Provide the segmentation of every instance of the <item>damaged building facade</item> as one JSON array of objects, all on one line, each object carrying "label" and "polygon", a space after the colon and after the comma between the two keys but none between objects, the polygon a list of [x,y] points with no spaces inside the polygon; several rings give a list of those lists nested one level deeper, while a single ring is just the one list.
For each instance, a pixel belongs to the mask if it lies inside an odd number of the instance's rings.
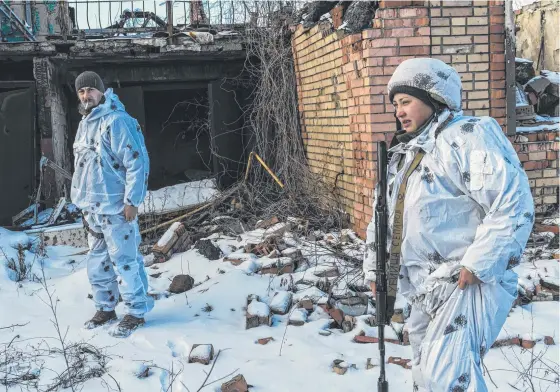
[{"label": "damaged building facade", "polygon": [[[102,29],[91,28],[80,15],[84,11],[70,2],[35,2],[10,6],[4,0],[0,50],[0,151],[4,164],[0,166],[0,186],[11,191],[0,195],[0,224],[10,225],[12,216],[27,206],[40,178],[39,162],[42,155],[72,173],[72,144],[79,120],[74,84],[75,77],[85,69],[96,71],[124,102],[128,112],[140,122],[151,159],[150,189],[216,176],[222,186],[236,181],[250,153],[250,138],[243,126],[243,106],[250,101],[248,92],[230,81],[242,74],[246,57],[243,39],[233,26],[215,31],[207,20],[212,18],[199,1],[162,2],[164,18],[155,10],[112,10],[120,17],[104,24]],[[372,214],[372,198],[375,179],[375,141],[390,141],[397,127],[392,106],[386,95],[386,85],[397,66],[407,58],[431,56],[454,66],[463,79],[464,114],[495,117],[511,140],[530,179],[538,218],[558,209],[558,117],[542,117],[535,102],[517,103],[517,94],[531,99],[532,88],[541,84],[516,79],[515,31],[518,52],[523,49],[522,16],[531,12],[520,10],[516,16],[503,0],[479,1],[402,0],[361,2],[316,2],[302,14],[300,23],[293,25],[292,46],[302,138],[310,168],[332,186],[354,228],[362,237]],[[44,173],[43,197],[51,206],[69,184],[61,173],[47,169]],[[535,93],[535,99],[552,93],[554,83]],[[121,1],[89,2],[92,13],[102,3],[122,5]],[[172,12],[186,8],[182,22]],[[523,105],[536,109],[527,118]],[[545,65],[535,63],[535,72],[540,73]],[[546,2],[546,16],[552,12]],[[248,22],[247,14],[241,20]]]},{"label": "damaged building facade", "polygon": [[405,59],[428,56],[439,59],[454,67],[460,73],[463,83],[463,108],[465,115],[492,116],[500,123],[514,147],[529,177],[538,217],[558,210],[558,118],[534,116],[527,123],[516,120],[516,97],[514,27],[514,14],[507,1],[483,1],[383,1],[367,3],[353,2],[338,5],[326,2],[320,12],[308,12],[303,21],[295,27],[292,44],[296,68],[300,121],[310,167],[334,186],[355,230],[363,237],[372,215],[373,188],[376,181],[376,142],[383,140],[390,142],[397,127],[392,105],[387,96],[386,86],[396,67]]},{"label": "damaged building facade", "polygon": [[[247,160],[244,137],[242,108],[247,97],[246,90],[230,80],[242,74],[245,55],[242,36],[230,29],[215,30],[208,27],[204,10],[192,6],[200,2],[185,2],[190,8],[184,18],[190,18],[190,25],[169,25],[152,12],[119,10],[123,2],[112,2],[121,19],[104,29],[77,29],[80,18],[68,2],[30,2],[26,5],[1,1],[2,43],[0,49],[0,144],[1,167],[0,225],[11,225],[13,216],[30,205],[31,198],[41,179],[41,201],[52,206],[58,197],[68,194],[69,181],[59,172],[47,168],[39,174],[41,157],[45,157],[69,173],[73,172],[72,144],[80,119],[74,81],[82,71],[91,70],[99,74],[107,87],[112,87],[130,114],[138,120],[142,128],[151,160],[150,189],[213,177],[223,187],[237,180],[241,163]],[[171,2],[166,2],[168,15],[174,21]]]}]

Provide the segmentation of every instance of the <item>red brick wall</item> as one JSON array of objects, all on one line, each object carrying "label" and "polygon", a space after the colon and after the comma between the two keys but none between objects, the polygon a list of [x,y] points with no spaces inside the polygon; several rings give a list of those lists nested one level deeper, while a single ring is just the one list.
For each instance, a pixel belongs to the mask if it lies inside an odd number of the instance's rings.
[{"label": "red brick wall", "polygon": [[[386,85],[397,66],[406,59],[417,57],[435,57],[451,65],[460,73],[463,83],[463,107],[465,115],[492,116],[504,127],[506,114],[504,7],[504,1],[381,1],[373,22],[373,28],[349,36],[336,29],[341,21],[340,8],[332,10],[334,25],[324,22],[306,31],[301,25],[297,27],[292,41],[297,77],[297,86],[301,126],[309,164],[313,170],[335,185],[344,208],[350,214],[353,227],[363,237],[372,214],[372,196],[375,179],[376,141],[383,140],[390,142],[396,127],[392,106],[386,94]],[[517,148],[521,151],[529,146],[520,141]],[[541,189],[546,189],[540,180]]]},{"label": "red brick wall", "polygon": [[548,212],[554,211],[558,208],[559,198],[558,158],[559,144],[559,131],[541,131],[536,133],[526,134],[520,134],[514,137],[509,138],[513,144],[528,176],[535,204],[535,210],[537,218]]}]

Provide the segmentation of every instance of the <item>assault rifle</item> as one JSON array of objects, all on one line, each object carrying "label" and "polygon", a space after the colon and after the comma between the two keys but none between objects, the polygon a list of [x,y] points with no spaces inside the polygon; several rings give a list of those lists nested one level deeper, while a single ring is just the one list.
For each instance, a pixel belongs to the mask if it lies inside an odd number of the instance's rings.
[{"label": "assault rifle", "polygon": [[377,143],[377,177],[378,181],[377,192],[376,208],[374,212],[376,220],[376,237],[375,241],[377,262],[376,269],[376,323],[378,327],[378,344],[380,356],[380,373],[378,381],[378,392],[388,392],[388,382],[386,381],[385,366],[385,354],[384,327],[390,323],[390,314],[392,311],[388,309],[387,292],[387,276],[386,272],[387,250],[387,208],[386,204],[387,186],[387,150],[386,143],[383,141]]}]

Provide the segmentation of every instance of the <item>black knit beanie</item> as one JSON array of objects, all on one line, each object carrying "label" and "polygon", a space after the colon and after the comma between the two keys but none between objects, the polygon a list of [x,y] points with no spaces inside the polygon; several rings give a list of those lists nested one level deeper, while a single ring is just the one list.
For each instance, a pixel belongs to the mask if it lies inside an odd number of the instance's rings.
[{"label": "black knit beanie", "polygon": [[401,93],[409,95],[415,97],[434,109],[436,112],[439,106],[435,100],[431,97],[427,91],[415,87],[403,85],[395,86],[391,91],[389,97],[392,103],[395,95]]},{"label": "black knit beanie", "polygon": [[76,79],[75,84],[76,92],[78,92],[81,88],[90,87],[96,88],[98,90],[102,93],[106,91],[103,82],[98,74],[92,71],[85,71],[79,75]]}]

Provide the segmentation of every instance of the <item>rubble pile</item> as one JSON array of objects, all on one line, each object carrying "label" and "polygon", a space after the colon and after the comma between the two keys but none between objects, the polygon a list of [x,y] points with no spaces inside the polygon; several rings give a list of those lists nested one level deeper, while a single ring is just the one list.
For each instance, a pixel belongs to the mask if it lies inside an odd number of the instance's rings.
[{"label": "rubble pile", "polygon": [[558,219],[547,219],[541,224],[535,224],[534,230],[530,237],[527,247],[521,259],[522,260],[512,260],[513,267],[519,276],[519,296],[515,305],[523,305],[535,301],[559,301],[560,293],[559,281],[558,277],[560,269],[558,265],[560,260],[559,238],[559,232]]},{"label": "rubble pile", "polygon": [[[257,220],[252,230],[237,234],[231,227],[247,228],[247,224],[230,217],[223,216],[217,221],[229,223],[225,225],[216,225],[216,219],[209,218],[200,224],[200,229],[190,226],[188,231],[181,231],[180,225],[173,225],[158,243],[174,238],[177,242],[184,233],[194,233],[200,238],[196,242],[186,241],[191,249],[196,249],[208,259],[230,264],[250,275],[267,275],[270,280],[268,296],[248,295],[245,310],[245,328],[270,327],[277,324],[276,320],[286,324],[290,328],[296,328],[320,320],[324,322],[317,332],[321,336],[328,336],[335,331],[352,334],[352,341],[358,344],[378,343],[375,315],[375,297],[363,283],[362,260],[365,244],[350,230],[327,232],[311,228],[305,219],[289,218],[284,221],[275,216],[265,220]],[[559,301],[559,288],[558,284],[560,251],[558,247],[558,221],[546,220],[536,225],[522,260],[511,260],[511,267],[519,274],[519,297],[514,306],[525,305],[533,301]],[[406,323],[412,308],[399,293],[390,326],[386,328],[386,343],[400,345],[410,345]],[[495,348],[518,341],[520,346],[531,344],[516,336],[511,336],[497,343]],[[408,369],[408,362],[394,362]],[[210,235],[201,238],[197,230]],[[224,245],[223,239],[238,245]],[[154,253],[160,249],[155,245]],[[548,342],[552,341],[547,337],[543,337]]]},{"label": "rubble pile", "polygon": [[537,115],[555,117],[559,117],[559,95],[560,73],[547,70],[542,70],[540,75],[536,75],[533,66],[533,61],[526,59],[516,58],[515,62],[516,68],[516,117],[519,122],[526,123],[537,120]]},{"label": "rubble pile", "polygon": [[52,208],[42,208],[41,203],[34,203],[24,210],[12,218],[12,229],[22,230],[23,229],[37,229],[52,226],[56,226],[75,223],[81,221],[81,212],[75,205],[69,202],[64,198],[60,198],[57,204]]},{"label": "rubble pile", "polygon": [[[218,220],[209,217],[197,226],[175,223],[166,231],[152,249],[153,255],[146,258],[146,265],[158,269],[158,265],[169,260],[169,251],[180,242],[188,245],[180,251],[195,249],[209,261],[217,259],[230,264],[250,275],[255,274],[268,276],[270,280],[269,294],[265,297],[252,294],[247,297],[245,312],[245,329],[274,325],[273,319],[279,318],[291,327],[299,327],[318,320],[325,321],[317,333],[327,337],[334,329],[355,335],[354,341],[361,343],[376,342],[374,296],[363,283],[362,260],[365,244],[350,230],[327,232],[309,228],[309,223],[304,219],[291,217],[282,222],[277,216],[255,221],[252,230],[237,234],[231,227],[247,227],[247,223],[222,215]],[[388,335],[388,342],[408,345],[404,323],[411,309],[401,296]],[[196,242],[184,238],[189,235],[198,237]],[[239,245],[224,245],[223,240],[235,243]],[[176,293],[185,290],[172,290]]]}]

